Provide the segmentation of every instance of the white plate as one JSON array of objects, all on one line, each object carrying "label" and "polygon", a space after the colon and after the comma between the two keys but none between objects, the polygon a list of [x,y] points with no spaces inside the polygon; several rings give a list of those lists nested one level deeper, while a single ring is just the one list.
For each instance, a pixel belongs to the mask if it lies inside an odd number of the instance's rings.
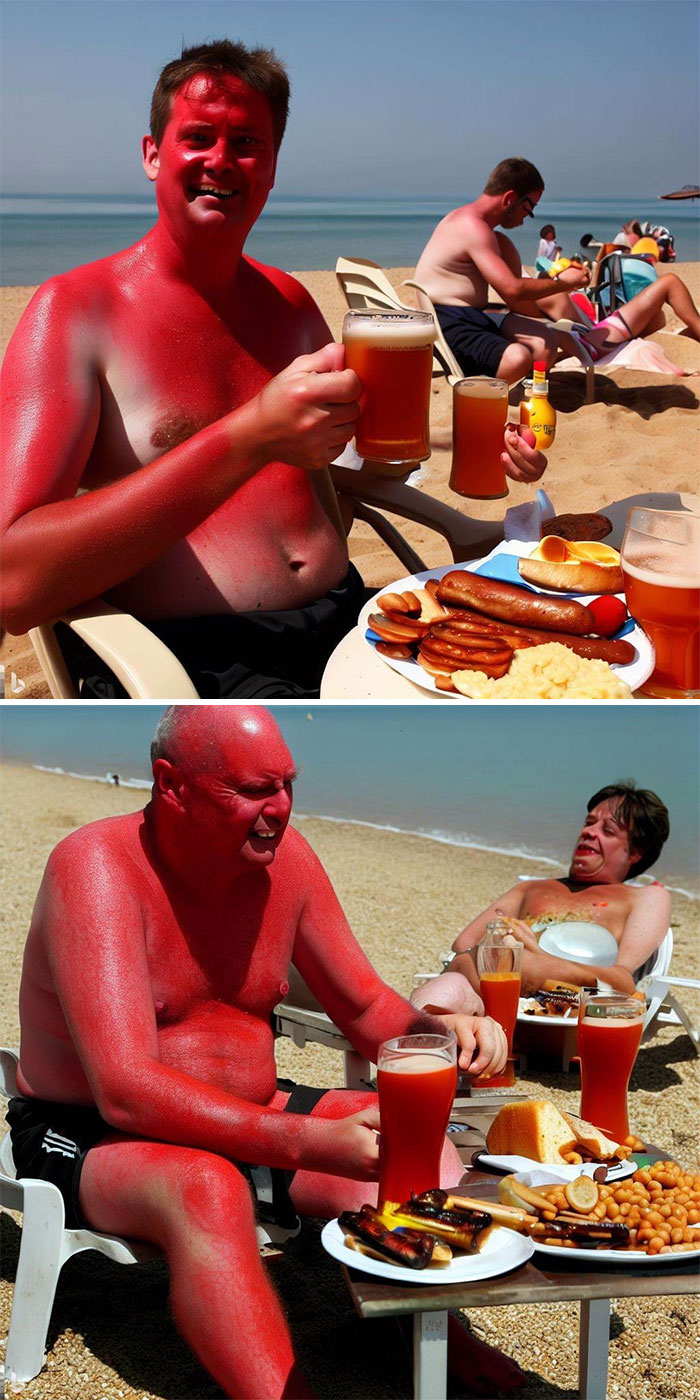
[{"label": "white plate", "polygon": [[613,966],[617,962],[618,948],[617,941],[609,930],[591,921],[564,921],[548,923],[538,939],[540,949],[553,956],[580,963],[589,963],[601,966]]},{"label": "white plate", "polygon": [[637,1164],[632,1158],[619,1161],[611,1165],[594,1162],[586,1162],[578,1165],[536,1163],[531,1159],[518,1155],[507,1155],[499,1156],[482,1153],[479,1156],[479,1162],[504,1173],[519,1175],[525,1184],[535,1187],[550,1180],[569,1181],[582,1174],[593,1175],[596,1169],[602,1165],[608,1165],[607,1181],[618,1181],[631,1175],[638,1170]]},{"label": "white plate", "polygon": [[336,1219],[327,1223],[322,1231],[321,1242],[331,1256],[349,1268],[398,1283],[446,1285],[487,1278],[507,1272],[523,1264],[533,1254],[534,1244],[529,1237],[501,1227],[494,1227],[479,1253],[458,1255],[446,1267],[417,1270],[396,1265],[358,1253],[347,1246],[343,1233]]},{"label": "white plate", "polygon": [[[463,564],[450,564],[409,576],[388,585],[379,591],[379,596],[385,593],[409,591],[417,587],[423,587],[427,579],[441,578],[457,569],[474,571],[485,562],[501,554],[508,554],[523,557],[531,554],[536,542],[503,541],[483,558]],[[655,658],[652,644],[636,622],[634,628],[623,637],[636,648],[636,657],[627,666],[612,666],[612,670],[635,691],[646,681],[653,671]],[[399,660],[377,653],[388,666],[421,688],[449,700],[466,700],[464,696],[438,690],[432,676],[414,660]],[[362,609],[357,623],[365,633],[369,626],[369,615],[377,610],[376,594]],[[536,588],[534,592],[541,592],[553,597],[566,598],[575,597],[584,603],[599,595],[567,594]],[[374,642],[368,640],[368,645],[374,647]],[[620,599],[625,602],[624,595],[619,594]]]},{"label": "white plate", "polygon": [[680,1253],[660,1254],[652,1255],[639,1251],[605,1249],[565,1248],[542,1244],[535,1241],[534,1246],[537,1252],[569,1261],[598,1265],[609,1264],[624,1268],[632,1266],[641,1267],[672,1264],[678,1262],[690,1262],[700,1257],[700,1248]]},{"label": "white plate", "polygon": [[527,1013],[524,1009],[525,1004],[534,999],[521,997],[519,1000],[517,1021],[524,1025],[548,1027],[576,1027],[578,1018],[576,1007],[570,1016],[537,1015],[533,1013]]}]

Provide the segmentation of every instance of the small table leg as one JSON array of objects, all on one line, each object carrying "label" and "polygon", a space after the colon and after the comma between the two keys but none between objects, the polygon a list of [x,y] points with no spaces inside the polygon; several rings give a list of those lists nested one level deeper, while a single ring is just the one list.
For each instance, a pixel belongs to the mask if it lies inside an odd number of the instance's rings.
[{"label": "small table leg", "polygon": [[447,1373],[447,1311],[435,1311],[414,1314],[414,1400],[443,1400],[446,1395]]},{"label": "small table leg", "polygon": [[582,1300],[580,1304],[579,1371],[579,1392],[582,1400],[606,1400],[607,1386],[610,1320],[610,1299]]}]

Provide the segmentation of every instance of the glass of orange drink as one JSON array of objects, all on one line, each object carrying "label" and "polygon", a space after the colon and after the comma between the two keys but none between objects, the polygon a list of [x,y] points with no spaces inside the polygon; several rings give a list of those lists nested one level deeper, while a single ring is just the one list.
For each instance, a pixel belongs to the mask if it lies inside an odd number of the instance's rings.
[{"label": "glass of orange drink", "polygon": [[409,1200],[412,1195],[440,1186],[440,1162],[443,1144],[457,1085],[457,1041],[454,1033],[444,1034],[422,1034],[403,1036],[386,1041],[378,1048],[377,1085],[381,1125],[379,1195],[380,1208],[390,1209]]},{"label": "glass of orange drink", "polygon": [[504,431],[508,409],[508,383],[502,380],[476,377],[459,380],[453,387],[453,452],[449,487],[458,494],[477,499],[496,499],[508,495],[505,469],[500,459],[504,448]]},{"label": "glass of orange drink", "polygon": [[650,638],[655,650],[655,667],[650,679],[641,688],[641,694],[659,698],[695,698],[700,696],[700,515],[691,512],[655,510],[636,506],[629,513],[621,554],[626,600],[630,612]]},{"label": "glass of orange drink", "polygon": [[508,1059],[505,1069],[499,1074],[486,1078],[480,1077],[475,1083],[480,1088],[512,1087],[515,1082],[515,1062],[513,1056],[513,1040],[517,1018],[521,986],[522,944],[514,940],[505,942],[501,933],[487,933],[477,947],[477,969],[479,974],[480,992],[486,1015],[490,1016],[500,1024],[506,1033],[508,1044]]},{"label": "glass of orange drink", "polygon": [[356,372],[362,384],[360,411],[355,433],[356,451],[362,457],[387,464],[402,465],[425,460],[430,456],[429,433],[429,413],[433,352],[436,330],[433,314],[408,309],[393,311],[351,310],[343,320],[343,341],[345,349],[345,366]]},{"label": "glass of orange drink", "polygon": [[636,997],[597,992],[591,989],[581,988],[577,1042],[581,1068],[581,1095],[580,1116],[600,1129],[620,1144],[630,1135],[627,1099],[628,1085],[641,1040],[645,1007],[645,1001]]}]

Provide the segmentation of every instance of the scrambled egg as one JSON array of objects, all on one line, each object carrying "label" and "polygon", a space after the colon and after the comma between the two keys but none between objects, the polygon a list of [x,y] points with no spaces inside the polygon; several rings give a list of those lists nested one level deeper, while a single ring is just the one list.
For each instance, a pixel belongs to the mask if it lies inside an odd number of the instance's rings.
[{"label": "scrambled egg", "polygon": [[494,679],[479,671],[465,670],[452,672],[452,682],[462,694],[474,699],[631,699],[632,692],[627,684],[614,673],[606,662],[582,658],[561,644],[552,642],[515,652],[509,672],[503,677]]}]

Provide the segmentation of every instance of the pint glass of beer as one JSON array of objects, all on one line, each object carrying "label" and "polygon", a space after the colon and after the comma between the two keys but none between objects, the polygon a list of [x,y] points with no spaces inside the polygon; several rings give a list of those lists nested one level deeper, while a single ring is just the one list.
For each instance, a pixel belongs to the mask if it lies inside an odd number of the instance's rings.
[{"label": "pint glass of beer", "polygon": [[642,688],[642,693],[659,698],[694,698],[700,695],[700,514],[634,507],[629,513],[621,554],[626,600],[630,612],[650,638],[655,650],[655,669],[650,679]]},{"label": "pint glass of beer", "polygon": [[399,1037],[383,1043],[379,1049],[377,1084],[381,1124],[379,1198],[380,1208],[400,1205],[410,1199],[412,1192],[417,1194],[440,1186],[440,1161],[442,1148],[457,1085],[457,1042],[453,1032],[445,1035],[422,1034]]},{"label": "pint glass of beer", "polygon": [[504,381],[477,377],[459,380],[453,387],[453,451],[450,488],[459,495],[479,499],[495,499],[508,495],[505,469],[499,458],[504,449],[504,431],[508,408],[508,384]]},{"label": "pint glass of beer", "polygon": [[346,314],[343,324],[346,368],[354,369],[362,383],[361,410],[356,426],[356,450],[361,457],[389,464],[404,464],[429,458],[429,409],[435,324],[431,314],[419,311],[375,311],[353,310]]},{"label": "pint glass of beer", "polygon": [[630,1133],[627,1103],[627,1088],[642,1036],[645,1001],[629,996],[596,993],[583,987],[580,998],[577,1045],[581,1068],[581,1092],[580,1117],[601,1129],[618,1143],[623,1143]]},{"label": "pint glass of beer", "polygon": [[479,975],[479,988],[486,1014],[498,1022],[505,1031],[508,1042],[508,1061],[500,1074],[486,1078],[479,1078],[475,1083],[480,1088],[512,1087],[515,1082],[515,1061],[513,1057],[513,1040],[517,1020],[521,982],[521,971],[523,946],[519,943],[505,943],[500,935],[489,936],[488,932],[477,947],[477,968]]}]

